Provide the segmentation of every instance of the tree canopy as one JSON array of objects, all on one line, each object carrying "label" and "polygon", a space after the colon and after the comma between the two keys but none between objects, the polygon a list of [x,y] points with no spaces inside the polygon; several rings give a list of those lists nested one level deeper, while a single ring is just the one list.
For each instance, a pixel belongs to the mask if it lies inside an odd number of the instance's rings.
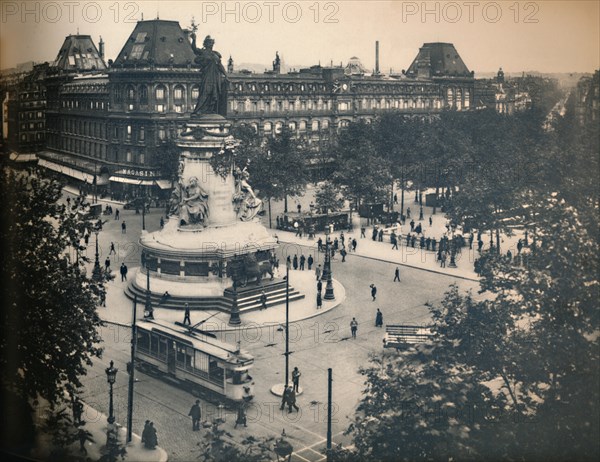
[{"label": "tree canopy", "polygon": [[[433,337],[428,343],[397,352],[386,352],[361,371],[367,383],[355,420],[350,427],[355,450],[335,450],[335,460],[520,460],[597,460],[600,455],[598,437],[600,430],[599,314],[598,247],[598,127],[569,121],[570,114],[563,122],[571,132],[568,138],[560,126],[553,132],[542,133],[535,127],[523,128],[524,120],[516,119],[497,122],[506,125],[486,138],[473,126],[472,139],[474,156],[502,155],[509,165],[527,159],[539,168],[528,170],[527,181],[503,183],[489,174],[472,181],[494,190],[504,219],[521,232],[528,230],[530,242],[515,259],[496,253],[485,254],[479,295],[463,294],[452,285],[440,305],[430,307]],[[490,201],[473,189],[474,198],[453,209],[454,218],[461,221],[480,213],[476,201]],[[494,115],[480,124],[496,120]]]},{"label": "tree canopy", "polygon": [[87,207],[79,197],[68,204],[60,204],[61,185],[58,181],[43,177],[35,172],[16,172],[2,165],[0,195],[2,203],[0,240],[3,246],[3,264],[1,268],[3,312],[1,318],[2,339],[0,343],[0,355],[3,396],[16,395],[24,402],[36,402],[40,397],[53,404],[65,400],[65,389],[73,391],[81,386],[80,377],[86,374],[86,369],[101,352],[98,328],[102,323],[95,309],[104,295],[103,281],[93,281],[86,272],[84,266],[88,259],[80,254],[85,248],[80,244],[85,234],[93,231],[94,224],[86,218]]}]

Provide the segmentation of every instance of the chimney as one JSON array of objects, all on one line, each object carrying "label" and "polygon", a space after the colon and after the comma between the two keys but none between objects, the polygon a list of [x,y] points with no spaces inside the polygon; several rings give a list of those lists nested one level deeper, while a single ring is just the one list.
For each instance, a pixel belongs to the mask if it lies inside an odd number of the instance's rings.
[{"label": "chimney", "polygon": [[99,48],[99,55],[101,59],[104,59],[104,42],[101,36],[100,35]]},{"label": "chimney", "polygon": [[376,52],[375,61],[375,74],[378,75],[379,75],[380,71],[379,70],[379,41],[376,41],[376,47],[375,54]]}]

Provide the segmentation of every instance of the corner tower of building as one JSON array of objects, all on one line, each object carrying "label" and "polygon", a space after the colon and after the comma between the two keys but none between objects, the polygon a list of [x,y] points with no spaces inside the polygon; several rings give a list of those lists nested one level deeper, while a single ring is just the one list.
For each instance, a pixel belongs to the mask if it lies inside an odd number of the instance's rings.
[{"label": "corner tower of building", "polygon": [[55,60],[50,64],[50,68],[55,71],[70,72],[101,71],[106,70],[106,65],[103,60],[101,55],[93,41],[90,35],[68,35],[65,39],[61,47]]},{"label": "corner tower of building", "polygon": [[409,77],[425,78],[442,77],[470,77],[472,74],[463,61],[453,44],[449,43],[436,42],[434,43],[425,43],[419,50],[419,52],[407,71]]},{"label": "corner tower of building", "polygon": [[187,31],[183,30],[177,21],[160,20],[139,21],[114,62],[114,66],[142,66],[147,64],[159,67],[167,66],[182,67],[194,64],[195,55],[191,46]]}]

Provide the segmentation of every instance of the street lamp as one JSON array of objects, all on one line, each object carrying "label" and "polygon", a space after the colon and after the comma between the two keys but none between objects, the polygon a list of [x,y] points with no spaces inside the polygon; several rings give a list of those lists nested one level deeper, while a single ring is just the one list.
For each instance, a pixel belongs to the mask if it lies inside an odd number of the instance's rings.
[{"label": "street lamp", "polygon": [[115,419],[113,412],[113,386],[116,380],[116,376],[118,369],[114,367],[114,363],[111,359],[110,366],[105,370],[107,378],[107,382],[109,383],[109,413],[108,422],[111,426],[114,423]]},{"label": "street lamp", "polygon": [[99,281],[102,277],[102,273],[99,260],[99,252],[98,239],[98,235],[101,229],[101,225],[100,221],[94,226],[95,240],[95,259],[92,277],[94,281]]},{"label": "street lamp", "polygon": [[149,319],[154,319],[153,314],[153,309],[151,301],[150,282],[150,270],[148,262],[146,257],[145,267],[146,271],[146,292],[145,303],[144,318]]},{"label": "street lamp", "polygon": [[[285,383],[283,384],[275,384],[271,389],[271,393],[277,396],[283,396],[286,389],[289,385],[289,354],[290,356],[289,347],[289,272],[290,268],[286,264],[286,311],[285,334]],[[299,394],[303,391],[299,387],[297,394]]]},{"label": "street lamp", "polygon": [[331,256],[329,247],[330,243],[330,238],[328,230],[326,233],[326,253],[325,258],[323,275],[327,282],[326,287],[324,298],[326,300],[334,300],[335,298],[333,286],[332,281],[331,260]]}]

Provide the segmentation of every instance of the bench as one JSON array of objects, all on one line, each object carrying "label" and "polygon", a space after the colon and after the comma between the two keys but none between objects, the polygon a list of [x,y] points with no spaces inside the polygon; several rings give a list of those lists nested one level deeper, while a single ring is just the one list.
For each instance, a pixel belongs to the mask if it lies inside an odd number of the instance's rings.
[{"label": "bench", "polygon": [[431,327],[414,325],[398,325],[388,324],[386,327],[386,331],[383,342],[385,348],[401,348],[420,343],[424,343],[433,337]]}]

